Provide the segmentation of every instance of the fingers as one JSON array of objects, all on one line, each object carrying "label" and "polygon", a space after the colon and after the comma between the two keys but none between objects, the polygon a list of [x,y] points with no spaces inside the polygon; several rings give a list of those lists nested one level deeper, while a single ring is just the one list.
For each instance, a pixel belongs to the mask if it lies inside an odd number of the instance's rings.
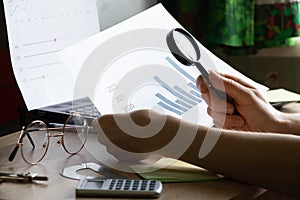
[{"label": "fingers", "polygon": [[220,73],[218,71],[218,74],[226,78],[231,79],[240,84],[246,87],[253,89],[255,89],[255,87],[254,87],[247,82],[239,78],[239,77],[228,74]]},{"label": "fingers", "polygon": [[244,103],[248,101],[249,100],[249,96],[254,88],[247,83],[241,79],[229,75],[223,76],[215,71],[211,71],[210,74],[210,80],[213,86],[217,89],[223,91],[225,91],[228,96],[232,98],[237,102],[240,103]]},{"label": "fingers", "polygon": [[245,126],[245,120],[239,115],[226,114],[213,111],[213,110],[208,107],[207,112],[213,119],[213,122],[215,126],[219,128],[234,129],[239,129]]},{"label": "fingers", "polygon": [[200,92],[204,94],[204,93],[208,93],[209,91],[206,84],[205,83],[205,82],[203,78],[201,74],[200,77],[199,75],[196,81],[196,85],[197,87],[200,91]]},{"label": "fingers", "polygon": [[[227,95],[235,100],[236,102],[241,103],[247,103],[255,88],[243,80],[237,77],[229,75],[218,73],[214,71],[210,71],[210,75],[209,76],[211,84],[218,90],[226,92]],[[212,106],[211,101],[213,97],[215,100],[213,93],[210,94],[205,82],[202,76],[199,76],[196,83],[200,90],[203,95],[205,101],[206,99],[209,106]],[[227,109],[231,110],[232,108],[229,104]],[[208,96],[206,95],[211,96],[210,98],[204,96]],[[216,105],[221,102],[216,102]]]},{"label": "fingers", "polygon": [[231,103],[227,102],[222,99],[221,99],[214,93],[210,93],[208,88],[202,76],[199,76],[197,79],[196,84],[199,89],[201,93],[202,99],[206,102],[208,106],[214,109],[214,111],[219,112],[228,113],[226,114],[231,114],[233,113],[235,108],[234,107]]}]

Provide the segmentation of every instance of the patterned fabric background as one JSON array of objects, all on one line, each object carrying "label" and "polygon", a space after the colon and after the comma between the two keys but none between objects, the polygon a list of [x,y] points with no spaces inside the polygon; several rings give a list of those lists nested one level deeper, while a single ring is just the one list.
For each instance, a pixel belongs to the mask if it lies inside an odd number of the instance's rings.
[{"label": "patterned fabric background", "polygon": [[203,44],[209,47],[213,47],[217,45],[222,46],[228,53],[235,54],[251,54],[262,48],[285,46],[290,46],[294,45],[293,37],[299,36],[300,15],[299,14],[300,2],[296,0],[161,0],[163,4],[183,26],[193,33]]}]

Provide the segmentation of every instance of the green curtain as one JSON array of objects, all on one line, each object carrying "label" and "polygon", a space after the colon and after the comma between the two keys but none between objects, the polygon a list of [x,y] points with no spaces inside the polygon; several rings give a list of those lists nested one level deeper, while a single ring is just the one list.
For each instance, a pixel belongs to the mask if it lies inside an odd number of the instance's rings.
[{"label": "green curtain", "polygon": [[235,54],[251,54],[262,48],[285,46],[292,46],[294,43],[292,38],[300,35],[299,27],[300,25],[300,18],[299,13],[300,5],[299,1],[291,0],[163,0],[162,3],[171,13],[175,18],[207,47],[222,46],[228,53]]}]

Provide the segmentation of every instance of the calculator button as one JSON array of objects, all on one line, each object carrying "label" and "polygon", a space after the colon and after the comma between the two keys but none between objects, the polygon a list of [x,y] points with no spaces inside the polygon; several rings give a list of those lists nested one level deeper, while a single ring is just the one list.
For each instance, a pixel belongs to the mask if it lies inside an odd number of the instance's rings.
[{"label": "calculator button", "polygon": [[125,190],[129,190],[131,185],[131,181],[130,180],[126,180],[125,183],[124,188]]},{"label": "calculator button", "polygon": [[154,186],[150,186],[149,189],[150,190],[154,190],[156,188]]},{"label": "calculator button", "polygon": [[116,180],[113,180],[110,182],[109,189],[114,189],[116,182]]},{"label": "calculator button", "polygon": [[115,190],[116,189],[117,190],[121,190],[123,185],[123,180],[118,180],[116,184]]},{"label": "calculator button", "polygon": [[156,181],[155,183],[155,181],[151,181],[149,185],[149,190],[155,190]]},{"label": "calculator button", "polygon": [[139,187],[134,185],[132,188],[132,190],[137,190],[138,188]]}]

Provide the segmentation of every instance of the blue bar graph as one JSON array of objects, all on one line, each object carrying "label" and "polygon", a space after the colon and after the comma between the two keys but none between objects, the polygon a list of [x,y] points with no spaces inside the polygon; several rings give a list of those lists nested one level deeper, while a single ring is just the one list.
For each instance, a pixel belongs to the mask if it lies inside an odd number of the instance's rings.
[{"label": "blue bar graph", "polygon": [[162,94],[158,93],[155,95],[164,102],[170,105],[171,106],[175,107],[175,108],[184,112],[185,112],[189,111],[185,108],[177,104],[163,96]]},{"label": "blue bar graph", "polygon": [[180,105],[185,107],[189,109],[191,109],[193,106],[190,105],[185,103],[186,102],[180,101],[182,100],[177,99],[175,102]]},{"label": "blue bar graph", "polygon": [[198,104],[196,102],[189,99],[179,93],[174,90],[167,84],[161,80],[158,76],[154,76],[153,78],[164,88],[170,92],[170,93],[179,98],[187,103],[192,105],[195,106]]},{"label": "blue bar graph", "polygon": [[158,102],[158,106],[159,105],[168,110],[178,115],[182,115],[183,113],[175,109],[170,106],[169,106],[162,102]]},{"label": "blue bar graph", "polygon": [[193,89],[197,91],[198,91],[200,90],[196,87],[195,83],[189,82],[188,85],[189,86]]},{"label": "blue bar graph", "polygon": [[161,93],[156,93],[155,96],[160,100],[157,104],[164,108],[165,109],[174,113],[178,115],[181,115],[194,107],[203,101],[201,95],[198,88],[197,88],[195,83],[196,79],[169,57],[164,58],[182,75],[186,77],[189,81],[188,80],[187,86],[191,87],[193,89],[189,91],[187,91],[177,85],[173,86],[170,86],[159,77],[158,76],[154,76],[153,78],[156,82],[170,93],[176,98],[176,100],[172,100],[168,98]]},{"label": "blue bar graph", "polygon": [[197,102],[200,103],[201,101],[201,99],[199,99],[190,94],[178,86],[174,86],[174,89],[184,95],[192,100]]},{"label": "blue bar graph", "polygon": [[193,90],[191,90],[190,93],[197,97],[201,98],[202,100],[202,97],[200,93]]},{"label": "blue bar graph", "polygon": [[169,57],[166,57],[166,60],[178,71],[183,75],[193,82],[196,82],[196,79],[189,74],[177,64]]}]

